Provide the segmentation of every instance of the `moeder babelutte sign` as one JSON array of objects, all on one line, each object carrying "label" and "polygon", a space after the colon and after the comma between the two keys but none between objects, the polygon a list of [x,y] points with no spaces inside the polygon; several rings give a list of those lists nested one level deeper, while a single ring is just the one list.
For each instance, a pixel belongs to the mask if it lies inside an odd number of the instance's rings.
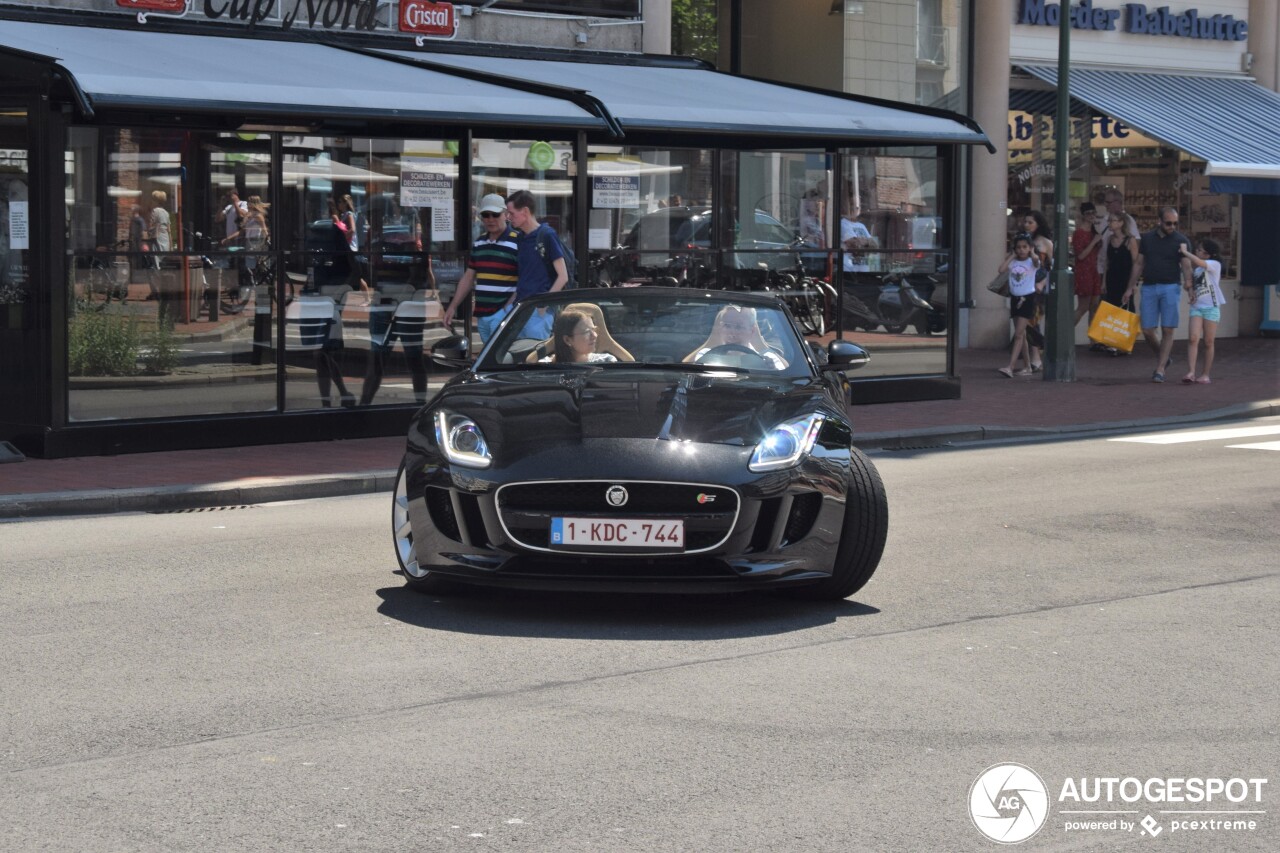
[{"label": "moeder babelutte sign", "polygon": [[[1067,5],[1072,28],[1081,30],[1112,31],[1120,30],[1127,33],[1166,37],[1180,37],[1205,40],[1244,41],[1248,35],[1248,23],[1233,16],[1218,14],[1203,17],[1195,7],[1182,12],[1173,12],[1168,5],[1150,9],[1145,4],[1127,3],[1119,8],[1096,8],[1092,0],[1083,0],[1077,6]],[[1016,23],[1030,25],[1059,26],[1062,9],[1060,3],[1047,3],[1043,0],[1019,0]]]}]

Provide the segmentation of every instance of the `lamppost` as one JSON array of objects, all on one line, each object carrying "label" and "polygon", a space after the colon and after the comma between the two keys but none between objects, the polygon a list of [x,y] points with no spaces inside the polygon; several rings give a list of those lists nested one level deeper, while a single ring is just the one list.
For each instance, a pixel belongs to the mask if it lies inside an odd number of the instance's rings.
[{"label": "lamppost", "polygon": [[1068,232],[1070,147],[1071,139],[1069,77],[1071,13],[1068,0],[1061,0],[1059,7],[1059,45],[1055,134],[1055,211],[1054,232],[1056,236],[1053,274],[1046,307],[1047,347],[1043,377],[1045,381],[1069,382],[1075,380],[1074,276],[1068,265],[1070,236]]}]

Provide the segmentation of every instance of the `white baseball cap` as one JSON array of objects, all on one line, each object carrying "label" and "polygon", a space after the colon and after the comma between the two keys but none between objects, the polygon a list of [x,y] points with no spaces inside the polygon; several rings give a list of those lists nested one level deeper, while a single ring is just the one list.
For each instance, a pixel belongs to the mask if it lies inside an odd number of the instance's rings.
[{"label": "white baseball cap", "polygon": [[481,212],[489,212],[506,213],[506,206],[504,198],[497,194],[487,194],[482,198],[479,210]]}]

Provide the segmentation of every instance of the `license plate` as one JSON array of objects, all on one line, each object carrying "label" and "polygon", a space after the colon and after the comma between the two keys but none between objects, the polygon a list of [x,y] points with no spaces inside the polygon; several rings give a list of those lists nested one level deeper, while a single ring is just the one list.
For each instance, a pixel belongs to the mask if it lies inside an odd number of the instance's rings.
[{"label": "license plate", "polygon": [[552,547],[589,547],[607,549],[628,549],[639,548],[684,550],[684,528],[682,520],[626,519],[615,518],[606,520],[586,518],[557,517],[551,519],[550,543]]}]

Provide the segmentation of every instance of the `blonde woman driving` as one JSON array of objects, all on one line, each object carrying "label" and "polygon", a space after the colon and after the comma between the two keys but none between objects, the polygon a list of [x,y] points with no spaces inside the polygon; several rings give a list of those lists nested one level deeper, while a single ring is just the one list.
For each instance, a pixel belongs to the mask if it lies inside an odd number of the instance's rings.
[{"label": "blonde woman driving", "polygon": [[759,327],[755,308],[733,305],[724,308],[717,314],[712,331],[704,345],[686,358],[685,362],[700,362],[713,353],[748,353],[760,358],[769,369],[782,370],[787,367],[787,361],[770,348],[764,339]]}]

